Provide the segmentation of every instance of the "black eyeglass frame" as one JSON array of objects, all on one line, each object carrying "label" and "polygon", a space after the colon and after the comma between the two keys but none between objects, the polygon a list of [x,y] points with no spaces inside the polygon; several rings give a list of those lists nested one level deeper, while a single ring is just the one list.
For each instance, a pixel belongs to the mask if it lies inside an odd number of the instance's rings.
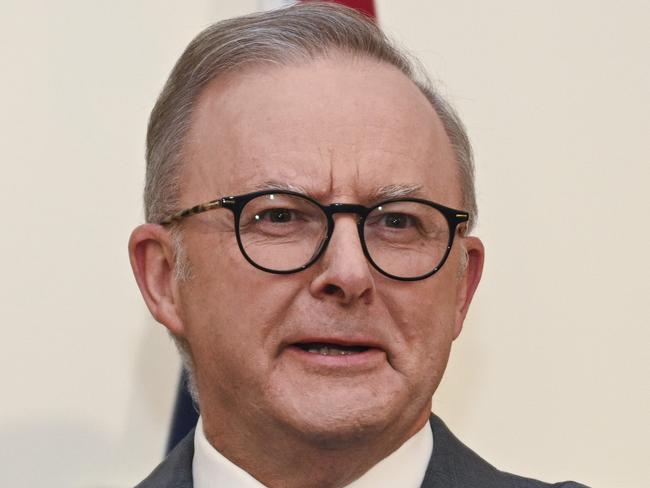
[{"label": "black eyeglass frame", "polygon": [[[285,190],[263,190],[240,195],[222,197],[181,211],[158,223],[164,226],[179,222],[189,216],[220,208],[227,208],[233,213],[236,238],[241,253],[252,266],[263,271],[275,274],[291,274],[307,269],[320,258],[327,248],[335,227],[334,214],[341,213],[353,213],[358,215],[357,228],[362,249],[365,257],[378,272],[392,279],[403,281],[417,281],[425,279],[436,273],[445,263],[452,249],[453,241],[459,225],[468,221],[470,216],[468,212],[451,208],[428,200],[416,198],[398,198],[385,200],[369,207],[358,204],[336,203],[325,205],[302,193]],[[326,235],[319,249],[307,263],[299,267],[288,270],[276,270],[264,267],[252,260],[245,250],[241,239],[239,227],[242,210],[248,202],[258,197],[266,195],[279,195],[282,194],[303,198],[318,207],[326,215],[328,228]],[[439,263],[429,272],[415,277],[402,277],[391,274],[382,269],[372,258],[367,248],[364,235],[364,227],[367,216],[378,207],[394,202],[413,202],[423,204],[440,211],[446,219],[449,229],[449,236],[448,243],[443,256]]]}]

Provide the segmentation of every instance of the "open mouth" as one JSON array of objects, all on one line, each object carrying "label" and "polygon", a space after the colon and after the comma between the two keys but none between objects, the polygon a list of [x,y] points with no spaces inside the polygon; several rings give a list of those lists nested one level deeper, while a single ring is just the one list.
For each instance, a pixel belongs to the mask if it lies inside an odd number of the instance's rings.
[{"label": "open mouth", "polygon": [[335,356],[352,355],[362,353],[370,349],[371,347],[355,345],[344,345],[331,343],[311,342],[306,343],[297,343],[293,345],[299,348],[306,352],[314,354],[318,354],[326,356]]}]

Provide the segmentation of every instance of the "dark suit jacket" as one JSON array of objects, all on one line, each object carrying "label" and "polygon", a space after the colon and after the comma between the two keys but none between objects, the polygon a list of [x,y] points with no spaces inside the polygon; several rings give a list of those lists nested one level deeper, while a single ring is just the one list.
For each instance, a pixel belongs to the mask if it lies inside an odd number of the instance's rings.
[{"label": "dark suit jacket", "polygon": [[[430,422],[434,440],[433,452],[421,488],[580,488],[585,486],[572,482],[550,484],[502,472],[493,467],[460,442],[437,416],[431,415]],[[192,478],[193,442],[194,431],[191,431],[177,446],[161,464],[144,480],[135,488],[192,488],[193,484]]]}]

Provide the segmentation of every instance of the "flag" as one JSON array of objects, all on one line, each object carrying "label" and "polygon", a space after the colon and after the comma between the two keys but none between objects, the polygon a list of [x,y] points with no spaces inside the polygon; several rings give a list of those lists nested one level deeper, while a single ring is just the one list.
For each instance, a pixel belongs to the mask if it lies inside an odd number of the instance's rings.
[{"label": "flag", "polygon": [[[374,0],[328,0],[334,3],[338,3],[349,7],[355,9],[376,20],[376,11],[374,3]],[[285,7],[294,4],[301,2],[294,0],[258,0],[259,10],[267,10]],[[323,1],[321,0],[303,0],[303,4],[311,1]]]}]

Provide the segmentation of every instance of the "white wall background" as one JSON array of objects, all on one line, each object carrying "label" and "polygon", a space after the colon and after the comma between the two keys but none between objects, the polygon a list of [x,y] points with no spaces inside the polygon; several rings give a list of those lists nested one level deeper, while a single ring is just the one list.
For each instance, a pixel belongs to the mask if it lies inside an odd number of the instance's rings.
[{"label": "white wall background", "polygon": [[[650,291],[649,169],[650,103],[650,3],[642,0],[458,1],[377,1],[381,24],[420,58],[441,81],[464,117],[476,148],[481,216],[478,231],[488,250],[484,280],[434,405],[462,440],[503,469],[551,480],[573,478],[600,487],[644,487],[648,484]],[[179,364],[169,339],[148,315],[131,275],[125,247],[130,230],[142,220],[143,148],[147,115],[175,59],[196,32],[213,21],[256,10],[257,1],[33,1],[3,0],[0,4],[0,147],[1,151],[0,204],[4,211],[0,242],[0,311],[2,319],[0,429],[0,485],[15,487],[127,487],[142,478],[160,459],[166,438]]]}]

